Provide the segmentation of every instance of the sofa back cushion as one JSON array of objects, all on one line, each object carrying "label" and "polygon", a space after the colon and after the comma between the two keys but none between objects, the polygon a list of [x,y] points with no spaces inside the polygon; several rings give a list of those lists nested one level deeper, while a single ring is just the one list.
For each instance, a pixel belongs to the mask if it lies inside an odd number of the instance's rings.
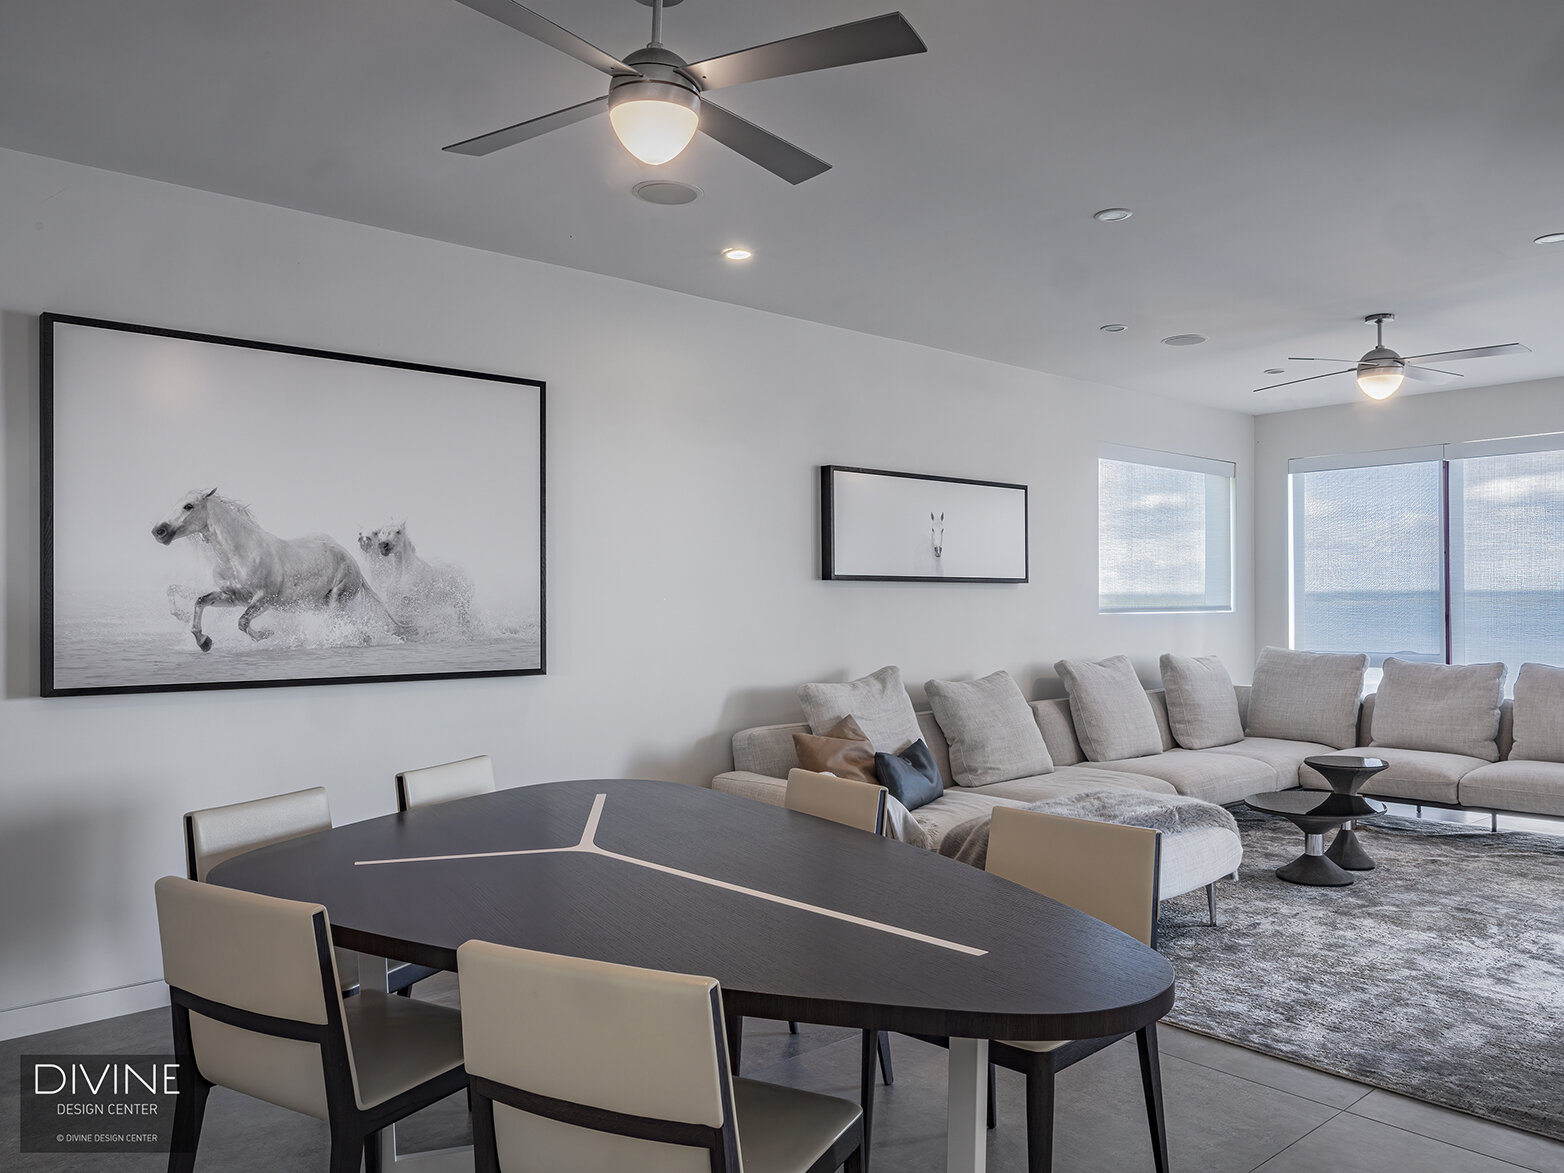
[{"label": "sofa back cushion", "polygon": [[1053,698],[1029,703],[1041,732],[1051,760],[1056,767],[1076,765],[1085,761],[1085,755],[1076,736],[1068,698]]},{"label": "sofa back cushion", "polygon": [[1259,654],[1250,693],[1245,733],[1249,736],[1314,742],[1340,749],[1357,746],[1357,717],[1368,655],[1316,653],[1267,647]]},{"label": "sofa back cushion", "polygon": [[1001,670],[979,680],[956,682],[930,679],[925,686],[929,701],[948,743],[953,780],[961,786],[979,786],[1048,773],[1054,768],[1048,750],[1028,702],[1009,673]]},{"label": "sofa back cushion", "polygon": [[1513,760],[1564,762],[1564,668],[1525,662],[1520,668],[1514,690],[1513,717],[1513,745],[1507,757]]},{"label": "sofa back cushion", "polygon": [[1171,731],[1178,744],[1184,748],[1194,750],[1233,744],[1243,739],[1243,728],[1230,675],[1217,656],[1193,657],[1163,654],[1160,659],[1160,670],[1164,687]]},{"label": "sofa back cushion", "polygon": [[914,709],[903,685],[899,667],[889,665],[861,678],[846,682],[804,684],[799,688],[798,697],[812,734],[824,735],[845,716],[852,715],[878,752],[898,753],[920,737],[920,732]]},{"label": "sofa back cushion", "polygon": [[1119,655],[1098,662],[1068,659],[1057,662],[1054,668],[1067,689],[1076,735],[1089,761],[1112,761],[1161,753],[1164,745],[1153,708],[1128,656]]},{"label": "sofa back cushion", "polygon": [[1495,762],[1499,759],[1498,739],[1505,672],[1504,663],[1454,665],[1406,661],[1391,657],[1385,660],[1372,720],[1372,746],[1453,753]]}]

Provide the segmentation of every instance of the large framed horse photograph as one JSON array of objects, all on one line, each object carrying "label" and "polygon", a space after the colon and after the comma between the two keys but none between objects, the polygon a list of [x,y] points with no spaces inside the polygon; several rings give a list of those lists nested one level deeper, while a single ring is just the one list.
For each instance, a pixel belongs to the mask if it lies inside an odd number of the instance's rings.
[{"label": "large framed horse photograph", "polygon": [[545,671],[545,384],[537,380],[46,313],[40,317],[40,427],[42,444],[41,691],[43,696],[533,674]]}]

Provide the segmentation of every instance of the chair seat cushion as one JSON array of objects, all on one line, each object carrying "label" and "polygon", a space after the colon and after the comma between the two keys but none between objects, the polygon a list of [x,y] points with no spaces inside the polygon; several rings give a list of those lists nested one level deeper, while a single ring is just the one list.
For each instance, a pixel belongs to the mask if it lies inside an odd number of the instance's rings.
[{"label": "chair seat cushion", "polygon": [[1248,795],[1275,788],[1275,769],[1264,762],[1234,754],[1174,749],[1148,756],[1098,764],[1104,769],[1159,778],[1171,784],[1177,793],[1219,804],[1234,802]]},{"label": "chair seat cushion", "polygon": [[344,1015],[357,1079],[359,1107],[367,1108],[383,1102],[463,1064],[461,1017],[457,1010],[415,998],[407,998],[366,991],[344,1002]]},{"label": "chair seat cushion", "polygon": [[1458,788],[1461,803],[1470,806],[1564,817],[1564,762],[1529,760],[1507,760],[1481,766],[1461,778]]},{"label": "chair seat cushion", "polygon": [[861,1116],[860,1106],[841,1098],[740,1078],[733,1079],[734,1109],[744,1173],[805,1173]]},{"label": "chair seat cushion", "polygon": [[[1378,757],[1388,763],[1388,768],[1370,777],[1363,789],[1365,793],[1388,798],[1439,803],[1457,803],[1460,779],[1486,763],[1483,759],[1458,754],[1375,746],[1346,749],[1340,752],[1348,756]],[[1306,788],[1328,790],[1329,784],[1311,767],[1303,766],[1299,772],[1299,783]]]}]

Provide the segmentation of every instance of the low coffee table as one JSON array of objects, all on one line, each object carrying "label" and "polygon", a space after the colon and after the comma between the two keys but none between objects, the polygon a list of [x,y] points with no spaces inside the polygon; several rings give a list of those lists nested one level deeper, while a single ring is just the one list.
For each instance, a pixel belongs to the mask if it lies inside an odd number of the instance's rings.
[{"label": "low coffee table", "polygon": [[1298,858],[1276,870],[1278,878],[1291,883],[1312,886],[1345,886],[1354,883],[1353,876],[1323,852],[1323,834],[1355,819],[1384,813],[1384,806],[1356,795],[1295,789],[1251,795],[1243,801],[1254,810],[1286,817],[1305,833],[1305,851]]},{"label": "low coffee table", "polygon": [[[1387,763],[1380,758],[1341,754],[1315,756],[1305,759],[1305,764],[1316,770],[1330,786],[1332,793],[1356,797],[1369,778],[1389,767]],[[1325,854],[1341,868],[1353,871],[1373,870],[1376,864],[1362,846],[1354,828],[1353,821],[1348,820],[1336,835]]]}]

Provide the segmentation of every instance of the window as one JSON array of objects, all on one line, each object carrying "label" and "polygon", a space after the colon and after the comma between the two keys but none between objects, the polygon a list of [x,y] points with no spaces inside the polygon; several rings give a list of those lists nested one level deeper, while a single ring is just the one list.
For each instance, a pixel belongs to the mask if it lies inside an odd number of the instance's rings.
[{"label": "window", "polygon": [[1213,611],[1232,609],[1232,507],[1235,466],[1229,462],[1103,444],[1099,461],[1099,611],[1106,612]]},{"label": "window", "polygon": [[1305,650],[1368,652],[1376,670],[1386,657],[1460,663],[1504,661],[1510,685],[1523,661],[1564,664],[1564,433],[1364,455],[1291,461],[1293,646]]}]

